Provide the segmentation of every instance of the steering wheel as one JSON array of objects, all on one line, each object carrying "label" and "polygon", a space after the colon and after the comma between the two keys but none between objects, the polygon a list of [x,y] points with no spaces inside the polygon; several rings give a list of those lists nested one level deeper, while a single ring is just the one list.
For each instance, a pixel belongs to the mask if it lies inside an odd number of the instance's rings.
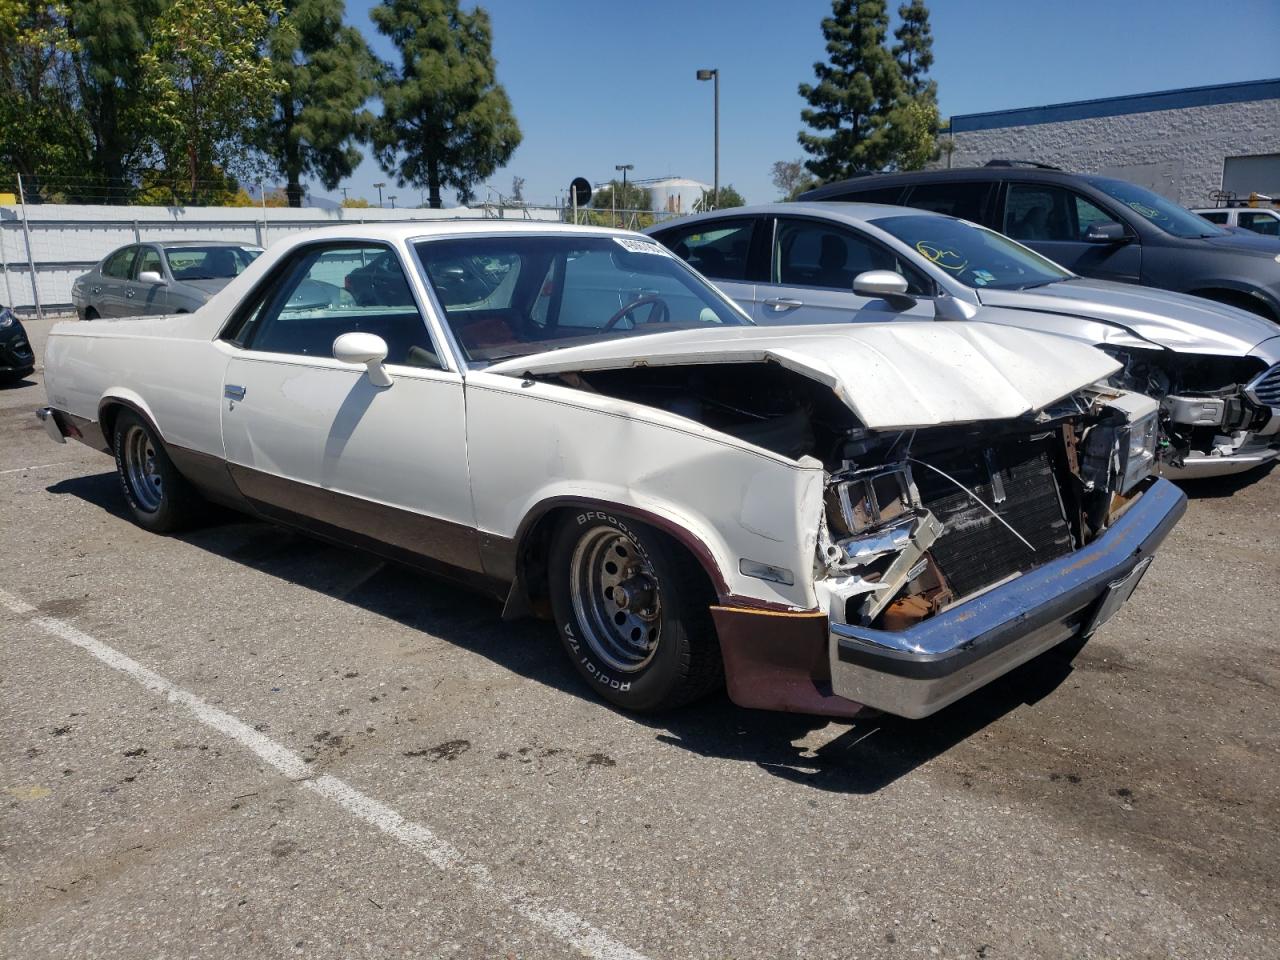
[{"label": "steering wheel", "polygon": [[[668,306],[661,296],[652,294],[642,296],[621,308],[610,317],[603,326],[603,330],[610,330],[623,318],[638,308],[645,305],[652,305],[649,314],[644,323],[657,323],[668,322],[670,318],[670,311]],[[633,318],[633,326],[635,322]]]}]

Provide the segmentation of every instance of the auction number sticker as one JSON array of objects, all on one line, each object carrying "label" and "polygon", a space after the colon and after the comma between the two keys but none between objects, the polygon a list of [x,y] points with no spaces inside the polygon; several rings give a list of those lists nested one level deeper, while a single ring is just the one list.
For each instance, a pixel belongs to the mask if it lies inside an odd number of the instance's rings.
[{"label": "auction number sticker", "polygon": [[950,271],[957,272],[961,271],[968,265],[968,261],[957,251],[947,249],[924,240],[915,243],[916,250],[923,256],[936,265]]},{"label": "auction number sticker", "polygon": [[629,252],[662,256],[668,255],[666,250],[656,242],[639,240],[625,237],[614,237],[615,242]]}]

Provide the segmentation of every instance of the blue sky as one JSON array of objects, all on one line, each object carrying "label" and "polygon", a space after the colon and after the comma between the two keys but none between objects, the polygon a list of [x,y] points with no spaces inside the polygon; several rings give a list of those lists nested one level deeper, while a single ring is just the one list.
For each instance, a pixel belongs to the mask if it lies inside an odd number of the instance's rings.
[{"label": "blue sky", "polygon": [[[829,0],[658,0],[626,4],[572,0],[486,0],[492,19],[499,80],[507,89],[525,138],[507,167],[488,181],[507,194],[513,174],[526,178],[526,200],[551,203],[575,175],[597,182],[613,176],[615,163],[634,163],[633,177],[684,176],[711,182],[713,165],[712,84],[695,81],[695,69],[714,66],[721,71],[721,182],[733,184],[752,203],[776,199],[768,171],[773,161],[801,157],[798,83],[812,78],[812,63],[825,55],[819,22],[830,10]],[[940,105],[943,116],[1041,104],[1280,76],[1280,0],[971,0],[931,0],[930,7]],[[394,60],[394,48],[371,25],[368,0],[348,0],[347,20],[365,33],[380,58]],[[352,193],[376,200],[375,181],[395,182],[367,158],[348,183]],[[389,186],[399,206],[418,204],[417,191]]]}]

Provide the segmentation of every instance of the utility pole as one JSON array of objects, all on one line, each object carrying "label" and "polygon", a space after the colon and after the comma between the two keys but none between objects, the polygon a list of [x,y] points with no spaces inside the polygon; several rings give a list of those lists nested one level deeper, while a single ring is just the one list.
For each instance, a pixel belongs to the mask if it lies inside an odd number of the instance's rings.
[{"label": "utility pole", "polygon": [[344,205],[348,198],[348,189],[345,185],[339,188],[342,192]]},{"label": "utility pole", "polygon": [[395,202],[397,198],[397,195],[389,195],[388,199],[390,199],[391,209],[395,210]]},{"label": "utility pole", "polygon": [[32,250],[31,236],[25,201],[25,195],[22,175],[18,174],[17,179],[25,242],[33,296],[37,317],[43,321],[43,313],[38,286],[38,282]]},{"label": "utility pole", "polygon": [[713,208],[718,210],[719,202],[719,76],[718,68],[700,69],[695,73],[698,81],[714,80],[714,167]]}]

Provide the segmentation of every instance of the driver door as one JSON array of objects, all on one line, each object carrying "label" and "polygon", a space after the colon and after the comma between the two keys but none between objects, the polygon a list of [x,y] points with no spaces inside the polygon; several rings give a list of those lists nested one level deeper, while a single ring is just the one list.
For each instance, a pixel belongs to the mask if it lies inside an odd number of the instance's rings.
[{"label": "driver door", "polygon": [[[302,246],[274,270],[234,318],[220,347],[229,355],[222,402],[222,431],[226,460],[237,487],[262,513],[357,545],[389,548],[398,559],[428,558],[472,570],[481,569],[467,471],[462,375],[444,367],[397,251],[381,243],[349,241]],[[333,360],[333,340],[348,332],[374,333],[386,342],[390,387],[374,386],[364,368]],[[396,266],[398,283],[350,284],[347,278],[389,252]]]},{"label": "driver door", "polygon": [[869,270],[890,270],[907,277],[909,294],[925,298],[933,296],[932,284],[891,250],[865,234],[832,222],[781,216],[774,232],[770,269],[770,283],[758,285],[753,320],[762,325],[884,321],[902,319],[932,320],[935,312],[931,301],[917,302],[904,310],[884,299],[859,296],[852,291],[854,277]]}]

